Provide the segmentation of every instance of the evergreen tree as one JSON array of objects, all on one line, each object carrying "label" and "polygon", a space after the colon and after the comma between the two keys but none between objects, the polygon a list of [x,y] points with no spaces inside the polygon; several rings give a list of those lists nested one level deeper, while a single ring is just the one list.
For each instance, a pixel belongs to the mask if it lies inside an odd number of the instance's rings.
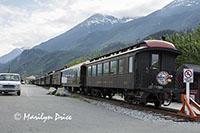
[{"label": "evergreen tree", "polygon": [[177,57],[177,62],[176,60],[177,66],[177,68],[181,66],[183,64],[195,64],[200,65],[200,24],[196,30],[191,30],[191,32],[184,32],[184,35],[182,36],[175,32],[171,37],[171,39],[168,35],[166,38],[166,41],[168,41],[174,44],[177,49],[183,52],[183,54],[182,55]]}]

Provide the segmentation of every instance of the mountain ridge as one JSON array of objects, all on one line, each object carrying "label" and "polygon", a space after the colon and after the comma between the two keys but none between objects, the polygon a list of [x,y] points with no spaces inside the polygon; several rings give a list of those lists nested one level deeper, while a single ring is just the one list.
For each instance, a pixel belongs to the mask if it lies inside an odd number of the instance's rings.
[{"label": "mountain ridge", "polygon": [[[21,74],[23,69],[26,73],[30,73],[34,74],[44,73],[61,68],[63,66],[71,61],[80,57],[91,57],[95,53],[100,51],[103,53],[110,52],[110,51],[119,49],[122,47],[127,46],[131,43],[119,43],[122,42],[137,42],[150,35],[152,35],[158,38],[164,34],[168,33],[173,35],[173,30],[177,32],[182,31],[189,29],[196,28],[200,21],[200,4],[195,4],[188,6],[182,5],[178,3],[179,2],[183,3],[183,0],[176,0],[176,4],[180,6],[169,6],[171,3],[167,5],[163,8],[152,13],[146,16],[135,19],[122,24],[118,24],[110,28],[112,21],[103,19],[109,24],[107,25],[102,25],[100,24],[96,25],[95,21],[90,24],[90,26],[94,24],[94,28],[93,26],[90,30],[86,25],[82,30],[80,25],[88,19],[66,32],[68,34],[63,34],[54,38],[35,47],[32,49],[48,50],[43,52],[44,54],[39,53],[43,56],[41,56],[32,60],[32,64],[30,63],[28,58],[21,60],[21,67],[19,62],[17,63],[18,58],[14,59],[11,63],[6,64],[7,68],[11,64],[18,64],[14,70],[18,70]],[[28,63],[26,70],[22,63],[27,61],[27,65]],[[48,48],[54,49],[49,51]],[[64,45],[60,45],[62,41]],[[105,17],[105,15],[100,17]],[[32,52],[32,57],[34,54]],[[4,68],[0,70],[5,70]],[[188,4],[187,2],[184,4]],[[76,36],[80,34],[80,36]],[[24,54],[20,56],[24,56]]]},{"label": "mountain ridge", "polygon": [[0,57],[0,62],[1,66],[2,64],[6,64],[8,62],[12,60],[21,54],[24,50],[29,49],[28,47],[23,47],[21,48],[16,48],[14,49],[10,52]]},{"label": "mountain ridge", "polygon": [[108,30],[118,25],[125,23],[126,20],[130,20],[132,18],[118,18],[108,15],[94,14],[81,23],[77,25],[71,29],[60,35],[55,37],[34,47],[35,48],[37,48],[45,50],[50,52],[63,49],[69,49],[75,47],[71,45],[72,43],[75,45],[74,41],[78,40],[86,36],[91,33],[99,30],[104,31]]}]

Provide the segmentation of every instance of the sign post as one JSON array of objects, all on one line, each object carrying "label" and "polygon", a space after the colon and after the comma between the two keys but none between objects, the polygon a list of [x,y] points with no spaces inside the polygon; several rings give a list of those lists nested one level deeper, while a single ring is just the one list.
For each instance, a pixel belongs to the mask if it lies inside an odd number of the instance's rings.
[{"label": "sign post", "polygon": [[[183,76],[184,74],[183,79],[184,77],[183,81],[184,79],[184,83],[186,83],[186,95],[188,102],[189,103],[190,103],[189,98],[190,100],[190,83],[193,83],[193,79],[194,75],[193,77],[194,73],[193,75],[193,69],[184,69]],[[186,112],[188,116],[189,114],[190,116],[189,111],[186,107]]]},{"label": "sign post", "polygon": [[62,76],[61,82],[63,87],[62,88],[62,94],[65,95],[65,89],[64,84],[67,84],[67,77]]}]

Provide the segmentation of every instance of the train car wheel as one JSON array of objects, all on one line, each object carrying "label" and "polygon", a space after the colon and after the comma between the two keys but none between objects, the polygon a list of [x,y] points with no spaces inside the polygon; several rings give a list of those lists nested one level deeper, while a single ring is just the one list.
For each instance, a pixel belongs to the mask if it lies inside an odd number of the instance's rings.
[{"label": "train car wheel", "polygon": [[112,99],[112,94],[110,94],[108,95],[109,99]]},{"label": "train car wheel", "polygon": [[161,102],[159,101],[154,101],[154,105],[157,109],[158,108],[161,106]]},{"label": "train car wheel", "polygon": [[146,104],[145,102],[139,102],[139,106],[140,105],[144,107]]},{"label": "train car wheel", "polygon": [[101,97],[106,98],[106,94],[102,93],[101,92]]}]

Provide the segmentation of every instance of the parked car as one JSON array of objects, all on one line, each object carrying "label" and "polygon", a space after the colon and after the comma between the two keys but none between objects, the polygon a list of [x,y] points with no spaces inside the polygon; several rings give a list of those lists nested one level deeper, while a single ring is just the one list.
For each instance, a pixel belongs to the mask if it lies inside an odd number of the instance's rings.
[{"label": "parked car", "polygon": [[21,86],[20,80],[21,82],[20,77],[20,75],[15,73],[0,73],[0,93],[4,92],[5,93],[12,92],[16,92],[18,96],[21,94],[21,88],[20,84]]}]

